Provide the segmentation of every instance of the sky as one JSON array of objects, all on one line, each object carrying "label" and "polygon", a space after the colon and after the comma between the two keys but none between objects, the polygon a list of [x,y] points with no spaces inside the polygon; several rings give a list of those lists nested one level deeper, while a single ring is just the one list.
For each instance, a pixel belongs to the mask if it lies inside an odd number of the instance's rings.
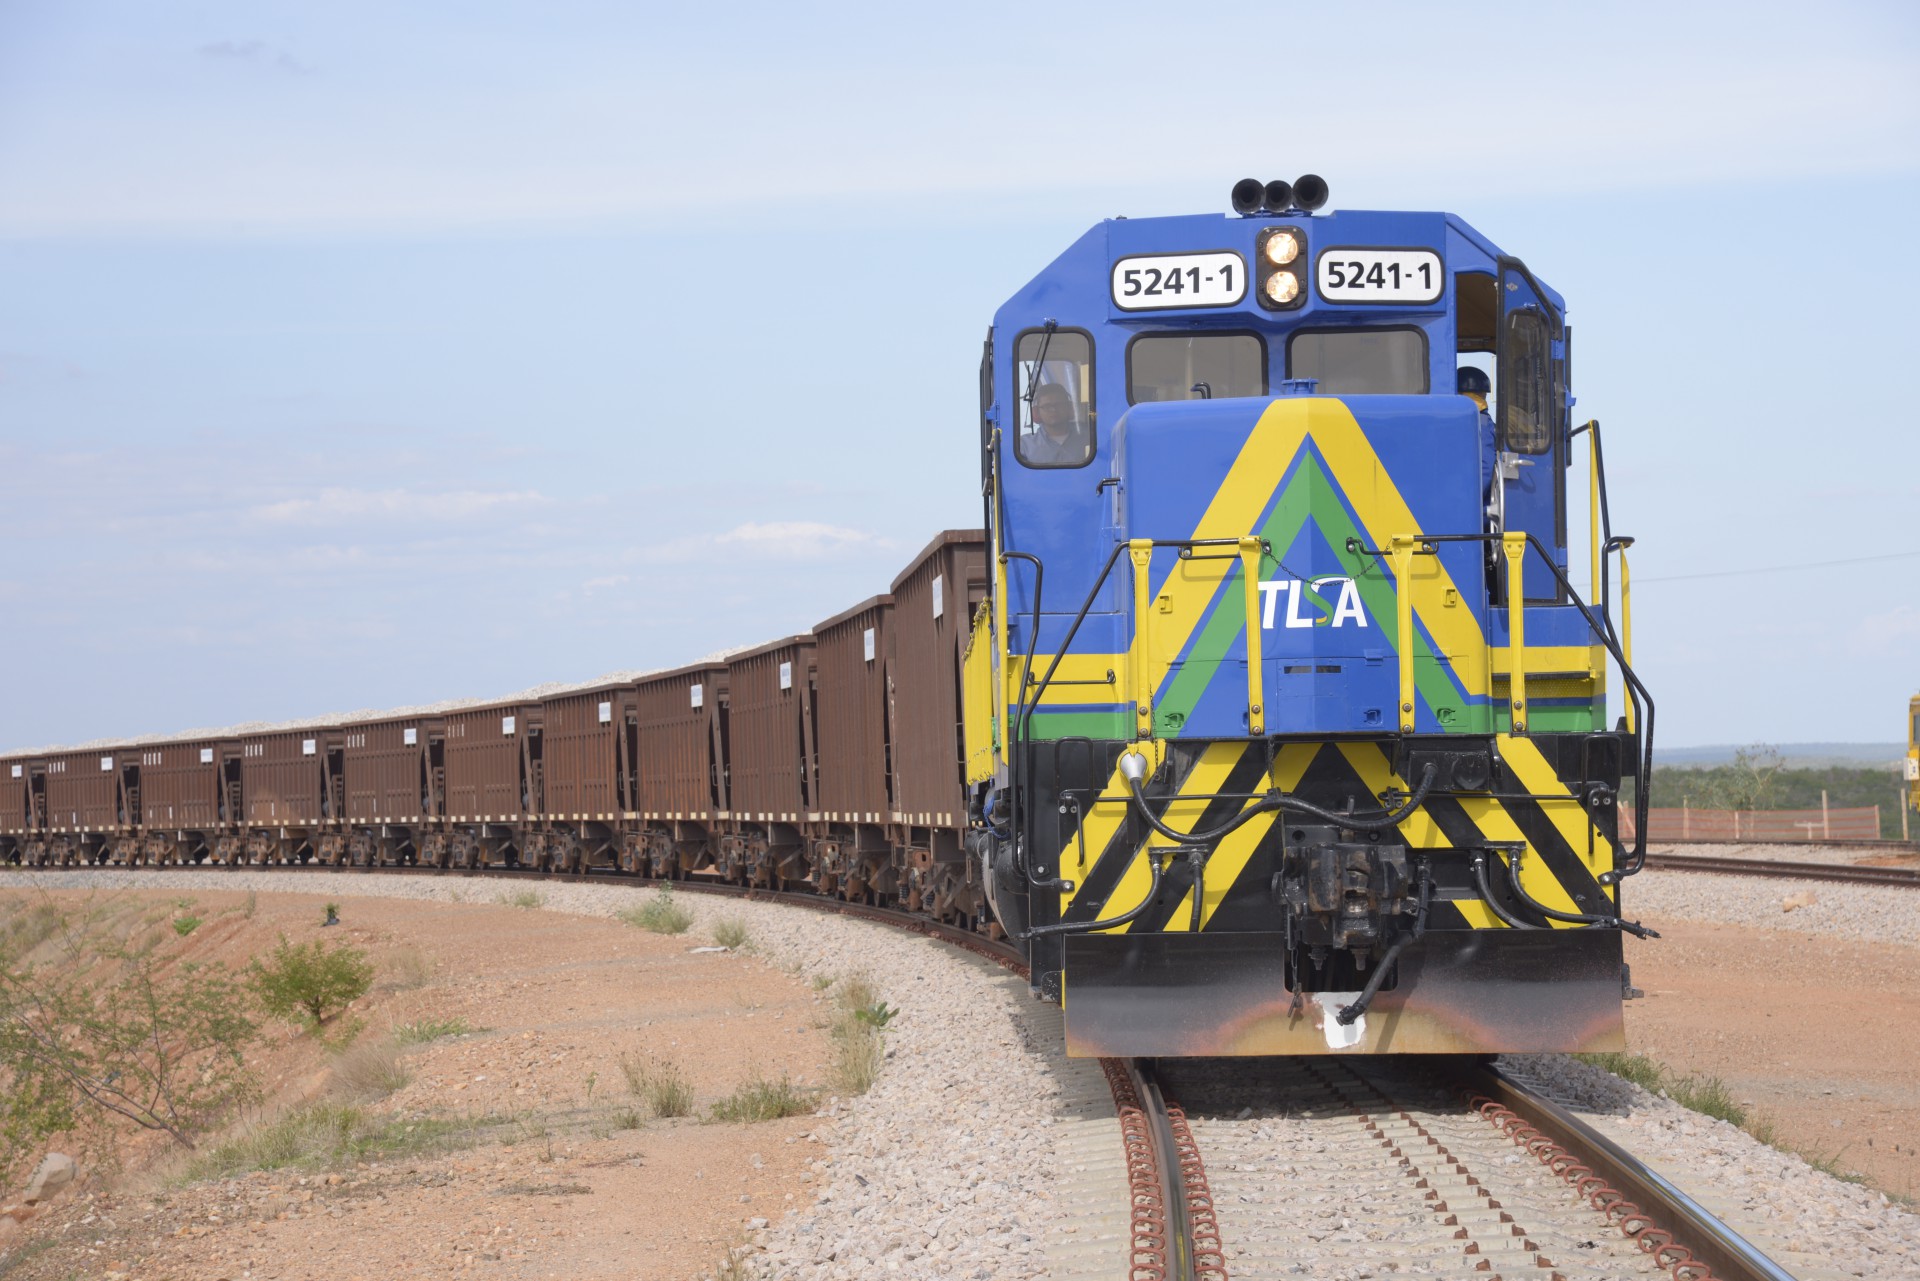
[{"label": "sky", "polygon": [[975,439],[979,343],[996,307],[1101,217],[1223,211],[1234,179],[1326,175],[1336,208],[1448,209],[1521,256],[1568,299],[1579,417],[1603,420],[1615,531],[1632,535],[1634,655],[1669,745],[1899,740],[1920,676],[1920,433],[1902,388],[1919,337],[1920,9],[1909,4],[1519,5],[972,4],[964,6],[583,3],[0,0],[0,750],[467,697],[657,666],[805,630],[886,586],[937,530],[981,523]]}]

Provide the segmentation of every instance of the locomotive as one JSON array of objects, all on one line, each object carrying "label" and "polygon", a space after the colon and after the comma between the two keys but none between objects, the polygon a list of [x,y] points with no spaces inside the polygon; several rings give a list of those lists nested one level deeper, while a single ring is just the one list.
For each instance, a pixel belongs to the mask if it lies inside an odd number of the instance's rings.
[{"label": "locomotive", "polygon": [[[1650,763],[1653,704],[1631,666],[1625,547],[1610,529],[1597,423],[1573,427],[1565,301],[1518,259],[1451,214],[1320,211],[1327,184],[1311,174],[1294,183],[1245,180],[1233,190],[1234,214],[1108,220],[1085,234],[997,312],[981,367],[983,478],[995,581],[968,654],[966,739],[980,822],[969,835],[997,918],[1024,942],[1037,992],[1063,1003],[1070,1052],[1087,1055],[1487,1052],[1621,1048],[1624,962],[1619,887],[1645,855],[1622,850],[1616,813],[1622,780]],[[1583,436],[1590,493],[1592,605],[1568,578],[1567,480]],[[1623,681],[1628,715],[1607,724],[1608,661]],[[1607,606],[1619,564],[1622,626]]]},{"label": "locomotive", "polygon": [[[1566,303],[1525,265],[1453,215],[1323,210],[1325,182],[1237,184],[1231,214],[1108,220],[1087,232],[997,311],[980,365],[983,528],[940,533],[882,593],[797,635],[679,667],[479,702],[0,756],[0,860],[23,863],[524,867],[715,879],[885,903],[1018,940],[1037,996],[1062,1003],[1070,1054],[1135,1056],[1620,1049],[1624,967],[1619,884],[1645,857],[1619,839],[1619,788],[1650,762],[1653,704],[1632,669],[1626,547],[1610,528],[1598,423],[1572,426]],[[1590,512],[1590,604],[1569,581],[1566,488],[1583,453]],[[1608,678],[1618,672],[1624,714],[1608,725]]]}]

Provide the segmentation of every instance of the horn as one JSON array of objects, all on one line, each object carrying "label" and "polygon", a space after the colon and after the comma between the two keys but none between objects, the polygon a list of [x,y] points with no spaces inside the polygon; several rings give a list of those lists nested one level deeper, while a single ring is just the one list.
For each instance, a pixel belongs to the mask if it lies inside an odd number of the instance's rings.
[{"label": "horn", "polygon": [[1262,197],[1264,210],[1271,213],[1280,213],[1292,207],[1294,202],[1294,191],[1290,184],[1281,180],[1274,180],[1265,184]]},{"label": "horn", "polygon": [[1294,184],[1293,189],[1294,200],[1298,207],[1309,212],[1317,210],[1324,206],[1329,196],[1329,190],[1326,181],[1316,174],[1302,175]]},{"label": "horn", "polygon": [[1236,183],[1232,189],[1231,197],[1233,210],[1240,215],[1252,214],[1260,209],[1264,191],[1262,183],[1258,179],[1246,178]]}]

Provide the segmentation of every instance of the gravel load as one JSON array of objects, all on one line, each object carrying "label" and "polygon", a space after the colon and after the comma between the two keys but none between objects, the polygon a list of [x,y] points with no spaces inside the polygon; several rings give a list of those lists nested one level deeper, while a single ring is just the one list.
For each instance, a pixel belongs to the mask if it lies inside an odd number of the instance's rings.
[{"label": "gravel load", "polygon": [[[773,1222],[753,1221],[756,1274],[798,1281],[852,1281],[879,1276],[950,1278],[959,1281],[1026,1281],[1047,1276],[1045,1241],[1057,1179],[1051,1141],[1058,1089],[1052,1070],[1060,1047],[1038,1043],[1025,982],[949,946],[882,926],[798,908],[688,892],[674,896],[695,918],[696,935],[724,917],[746,923],[753,946],[774,962],[807,976],[867,975],[881,999],[900,1009],[885,1030],[886,1062],[875,1086],[863,1097],[830,1100],[822,1107],[827,1153],[813,1164],[822,1178],[818,1200]],[[124,871],[111,877],[114,888],[221,890],[494,903],[502,883],[461,877],[278,872],[238,869],[208,872]],[[607,917],[654,896],[652,886],[541,881],[544,910]],[[0,877],[0,886],[29,884],[54,888],[99,888],[100,875],[74,871],[30,871]]]},{"label": "gravel load", "polygon": [[1684,1108],[1616,1076],[1566,1056],[1552,1055],[1502,1056],[1499,1066],[1515,1079],[1562,1104],[1649,1165],[1803,1281],[1825,1277],[1920,1278],[1920,1218],[1879,1192],[1829,1176],[1795,1155],[1767,1146],[1733,1125]]}]

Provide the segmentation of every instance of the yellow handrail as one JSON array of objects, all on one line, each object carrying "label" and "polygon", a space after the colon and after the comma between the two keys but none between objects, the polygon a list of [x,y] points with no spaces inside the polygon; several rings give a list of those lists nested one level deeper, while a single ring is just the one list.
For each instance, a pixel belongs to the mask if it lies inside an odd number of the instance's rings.
[{"label": "yellow handrail", "polygon": [[1411,535],[1393,535],[1389,549],[1394,568],[1397,636],[1399,641],[1399,727],[1404,732],[1414,731],[1415,722],[1414,643],[1411,576],[1413,558],[1420,545],[1419,537]]},{"label": "yellow handrail", "polygon": [[[1624,547],[1620,550],[1621,568],[1622,636],[1622,653],[1627,666],[1631,668],[1632,642],[1630,576],[1627,557]],[[1634,704],[1631,697],[1625,697],[1627,725],[1630,733],[1635,730]],[[1623,675],[1623,697],[1626,693]]]},{"label": "yellow handrail", "polygon": [[1259,537],[1243,536],[1238,539],[1238,551],[1243,573],[1246,622],[1246,645],[1248,668],[1249,734],[1264,735],[1264,679],[1259,588],[1263,543]]},{"label": "yellow handrail", "polygon": [[1600,478],[1598,452],[1599,422],[1591,419],[1583,428],[1589,436],[1589,497],[1591,574],[1590,583],[1590,599],[1603,611],[1607,602],[1598,599],[1601,587],[1602,553],[1600,533]]},{"label": "yellow handrail", "polygon": [[1129,555],[1134,574],[1134,610],[1136,626],[1133,648],[1132,692],[1135,704],[1136,732],[1150,738],[1152,729],[1152,690],[1150,684],[1149,632],[1150,628],[1150,568],[1153,542],[1146,539],[1135,539],[1128,542]]},{"label": "yellow handrail", "polygon": [[1509,676],[1510,733],[1526,734],[1526,694],[1524,616],[1524,593],[1522,563],[1527,544],[1527,535],[1523,532],[1502,532],[1502,551],[1507,565],[1507,606],[1509,617],[1508,637],[1510,653]]}]

